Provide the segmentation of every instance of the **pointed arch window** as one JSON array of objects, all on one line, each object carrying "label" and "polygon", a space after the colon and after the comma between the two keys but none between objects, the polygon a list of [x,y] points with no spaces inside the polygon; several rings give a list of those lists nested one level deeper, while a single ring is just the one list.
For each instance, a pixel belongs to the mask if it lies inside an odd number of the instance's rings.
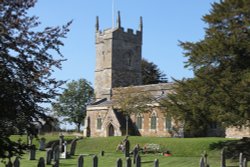
[{"label": "pointed arch window", "polygon": [[168,113],[165,118],[165,129],[167,130],[171,130],[172,128],[172,119],[170,115]]},{"label": "pointed arch window", "polygon": [[136,126],[138,129],[142,129],[142,119],[143,119],[141,114],[138,114],[136,117]]},{"label": "pointed arch window", "polygon": [[97,117],[97,129],[99,129],[99,131],[102,127],[102,119],[100,115]]},{"label": "pointed arch window", "polygon": [[157,121],[157,117],[155,112],[153,112],[151,116],[151,129],[156,129]]}]

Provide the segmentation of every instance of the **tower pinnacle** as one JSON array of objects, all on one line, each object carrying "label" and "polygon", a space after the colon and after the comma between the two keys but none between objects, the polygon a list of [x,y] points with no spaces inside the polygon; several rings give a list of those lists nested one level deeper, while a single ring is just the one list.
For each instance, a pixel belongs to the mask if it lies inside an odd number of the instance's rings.
[{"label": "tower pinnacle", "polygon": [[140,31],[142,32],[143,30],[143,19],[141,15],[140,19],[139,30]]},{"label": "tower pinnacle", "polygon": [[100,17],[96,16],[96,26],[95,24],[96,28],[96,32],[100,31],[99,30],[99,18]]},{"label": "tower pinnacle", "polygon": [[121,22],[120,11],[118,11],[117,24],[117,28],[121,28]]}]

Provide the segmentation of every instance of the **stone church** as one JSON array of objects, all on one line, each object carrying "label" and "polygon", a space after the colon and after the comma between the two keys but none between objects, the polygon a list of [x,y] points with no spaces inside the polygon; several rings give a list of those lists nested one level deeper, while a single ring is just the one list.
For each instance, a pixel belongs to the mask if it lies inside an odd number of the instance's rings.
[{"label": "stone church", "polygon": [[[175,121],[169,116],[161,111],[160,107],[156,104],[152,107],[152,111],[144,113],[126,115],[122,111],[121,113],[114,103],[114,98],[117,93],[129,89],[135,93],[146,92],[151,94],[156,100],[165,97],[169,93],[171,93],[173,83],[165,83],[149,85],[141,85],[142,82],[141,71],[143,28],[143,22],[142,17],[140,17],[139,28],[137,31],[130,29],[125,30],[121,25],[120,13],[118,11],[117,23],[116,27],[103,30],[102,32],[99,28],[99,20],[97,16],[96,21],[96,31],[95,35],[96,55],[95,80],[94,86],[96,101],[87,107],[87,112],[84,131],[84,136],[99,137],[130,135],[150,136],[169,137],[184,137],[183,127],[183,123]],[[222,129],[212,125],[208,132],[208,136],[221,136],[225,135],[225,130]]]}]

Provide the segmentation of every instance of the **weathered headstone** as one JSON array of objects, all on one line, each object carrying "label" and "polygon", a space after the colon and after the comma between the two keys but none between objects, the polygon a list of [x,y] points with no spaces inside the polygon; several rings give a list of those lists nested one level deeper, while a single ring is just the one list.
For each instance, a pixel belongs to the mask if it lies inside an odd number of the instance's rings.
[{"label": "weathered headstone", "polygon": [[200,167],[205,167],[204,157],[202,156],[200,160]]},{"label": "weathered headstone", "polygon": [[240,153],[239,156],[239,167],[243,167],[243,153]]},{"label": "weathered headstone", "polygon": [[105,152],[102,150],[100,153],[101,156],[104,156]]},{"label": "weathered headstone", "polygon": [[78,162],[78,166],[76,167],[84,167],[84,159],[82,154],[80,157],[79,155]]},{"label": "weathered headstone", "polygon": [[51,159],[55,158],[54,157],[54,153],[55,149],[58,145],[57,141],[56,143],[55,141],[51,146],[52,151],[51,155]]},{"label": "weathered headstone", "polygon": [[53,153],[53,158],[54,162],[55,162],[59,161],[60,155],[60,153],[59,146],[57,145],[54,150]]},{"label": "weathered headstone", "polygon": [[95,155],[93,158],[93,167],[98,167],[98,157]]},{"label": "weathered headstone", "polygon": [[157,159],[155,159],[154,163],[154,167],[159,167],[159,160]]},{"label": "weathered headstone", "polygon": [[30,146],[34,143],[32,142],[33,140],[33,135],[31,133],[28,137],[28,145]]},{"label": "weathered headstone", "polygon": [[45,145],[46,139],[43,137],[42,137],[39,142],[39,150],[43,150],[41,151],[45,150]]},{"label": "weathered headstone", "polygon": [[130,144],[129,140],[126,140],[124,144],[125,148],[125,157],[129,157],[130,149]]},{"label": "weathered headstone", "polygon": [[221,167],[226,167],[226,162],[225,149],[222,149],[221,154]]},{"label": "weathered headstone", "polygon": [[13,165],[15,167],[20,167],[20,164],[19,157],[16,157],[14,162]]},{"label": "weathered headstone", "polygon": [[131,161],[130,157],[127,157],[126,160],[126,167],[131,167],[132,163],[131,165]]},{"label": "weathered headstone", "polygon": [[67,157],[67,142],[65,141],[62,145],[63,150],[62,148],[63,153],[62,151],[60,154],[60,158],[66,159]]},{"label": "weathered headstone", "polygon": [[64,150],[62,149],[64,149],[63,145],[64,141],[64,135],[62,134],[60,134],[59,139],[59,145],[60,153],[64,152]]},{"label": "weathered headstone", "polygon": [[71,142],[70,147],[70,155],[75,155],[75,151],[77,143],[77,139],[75,139]]},{"label": "weathered headstone", "polygon": [[244,157],[243,163],[243,167],[248,167],[247,159],[245,158]]},{"label": "weathered headstone", "polygon": [[39,157],[41,158],[39,159],[37,167],[45,167],[45,161],[43,157]]},{"label": "weathered headstone", "polygon": [[117,163],[116,167],[122,167],[122,161],[120,157],[117,161]]},{"label": "weathered headstone", "polygon": [[136,166],[137,167],[141,167],[141,158],[139,154],[137,154],[136,161],[135,167]]},{"label": "weathered headstone", "polygon": [[136,146],[133,151],[133,162],[135,165],[136,158],[139,152],[139,148]]},{"label": "weathered headstone", "polygon": [[46,165],[50,165],[51,163],[52,157],[53,159],[52,154],[52,149],[51,148],[47,150],[46,151]]},{"label": "weathered headstone", "polygon": [[31,145],[30,148],[29,156],[29,160],[35,160],[36,153],[36,149],[35,145]]}]

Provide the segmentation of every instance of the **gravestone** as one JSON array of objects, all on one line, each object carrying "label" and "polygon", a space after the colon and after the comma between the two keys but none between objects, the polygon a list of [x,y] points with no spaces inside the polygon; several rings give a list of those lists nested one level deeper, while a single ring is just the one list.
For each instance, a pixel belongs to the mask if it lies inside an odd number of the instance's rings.
[{"label": "gravestone", "polygon": [[248,162],[246,158],[244,158],[243,163],[243,167],[248,167]]},{"label": "gravestone", "polygon": [[93,167],[98,167],[98,157],[95,155],[93,158]]},{"label": "gravestone", "polygon": [[226,167],[226,160],[225,153],[225,149],[222,149],[221,154],[221,167]]},{"label": "gravestone", "polygon": [[122,161],[120,157],[117,161],[117,166],[115,167],[122,167]]},{"label": "gravestone", "polygon": [[126,160],[126,167],[131,167],[132,163],[131,165],[131,161],[130,157],[127,157]]},{"label": "gravestone", "polygon": [[65,140],[64,143],[63,143],[61,148],[63,148],[62,151],[64,152],[60,152],[60,158],[66,159],[67,157],[67,143]]},{"label": "gravestone", "polygon": [[46,151],[46,165],[50,165],[51,163],[52,157],[53,159],[52,153],[52,149],[51,148],[47,150]]},{"label": "gravestone", "polygon": [[29,156],[29,160],[35,160],[36,153],[36,149],[35,145],[31,145],[30,148]]},{"label": "gravestone", "polygon": [[78,162],[78,166],[76,167],[84,167],[84,159],[82,154],[80,157],[79,155]]},{"label": "gravestone", "polygon": [[154,167],[159,167],[159,160],[157,159],[155,159],[154,163]]},{"label": "gravestone", "polygon": [[43,157],[40,157],[37,167],[45,167],[45,161]]},{"label": "gravestone", "polygon": [[28,145],[30,146],[34,143],[32,142],[33,140],[33,135],[29,135],[28,138]]},{"label": "gravestone", "polygon": [[136,166],[137,167],[141,167],[141,158],[139,154],[137,154],[136,161],[135,167]]},{"label": "gravestone", "polygon": [[51,146],[52,151],[51,154],[51,159],[55,158],[54,157],[54,153],[55,149],[58,145],[57,141],[56,143],[55,141]]},{"label": "gravestone", "polygon": [[55,162],[59,161],[60,155],[60,150],[58,145],[57,145],[54,150],[53,153],[53,158],[54,162]]},{"label": "gravestone", "polygon": [[129,157],[130,148],[130,144],[129,140],[126,140],[124,144],[125,148],[125,157]]},{"label": "gravestone", "polygon": [[45,145],[46,139],[43,137],[42,137],[39,142],[39,150],[43,151],[44,149],[45,151]]},{"label": "gravestone", "polygon": [[64,141],[64,135],[62,134],[60,134],[59,139],[59,145],[60,153],[64,152],[64,150],[62,149],[64,149],[63,145]]},{"label": "gravestone", "polygon": [[101,156],[104,156],[105,152],[102,150],[100,153]]},{"label": "gravestone", "polygon": [[16,157],[14,163],[13,162],[13,167],[20,167],[20,164],[19,157]]},{"label": "gravestone", "polygon": [[70,147],[70,155],[75,155],[75,152],[77,143],[77,139],[75,139],[71,142]]},{"label": "gravestone", "polygon": [[139,149],[137,145],[134,147],[133,154],[133,162],[135,165],[136,158],[139,152]]},{"label": "gravestone", "polygon": [[243,167],[243,153],[240,153],[239,158],[239,167]]},{"label": "gravestone", "polygon": [[205,167],[205,163],[203,155],[200,160],[200,167]]}]

